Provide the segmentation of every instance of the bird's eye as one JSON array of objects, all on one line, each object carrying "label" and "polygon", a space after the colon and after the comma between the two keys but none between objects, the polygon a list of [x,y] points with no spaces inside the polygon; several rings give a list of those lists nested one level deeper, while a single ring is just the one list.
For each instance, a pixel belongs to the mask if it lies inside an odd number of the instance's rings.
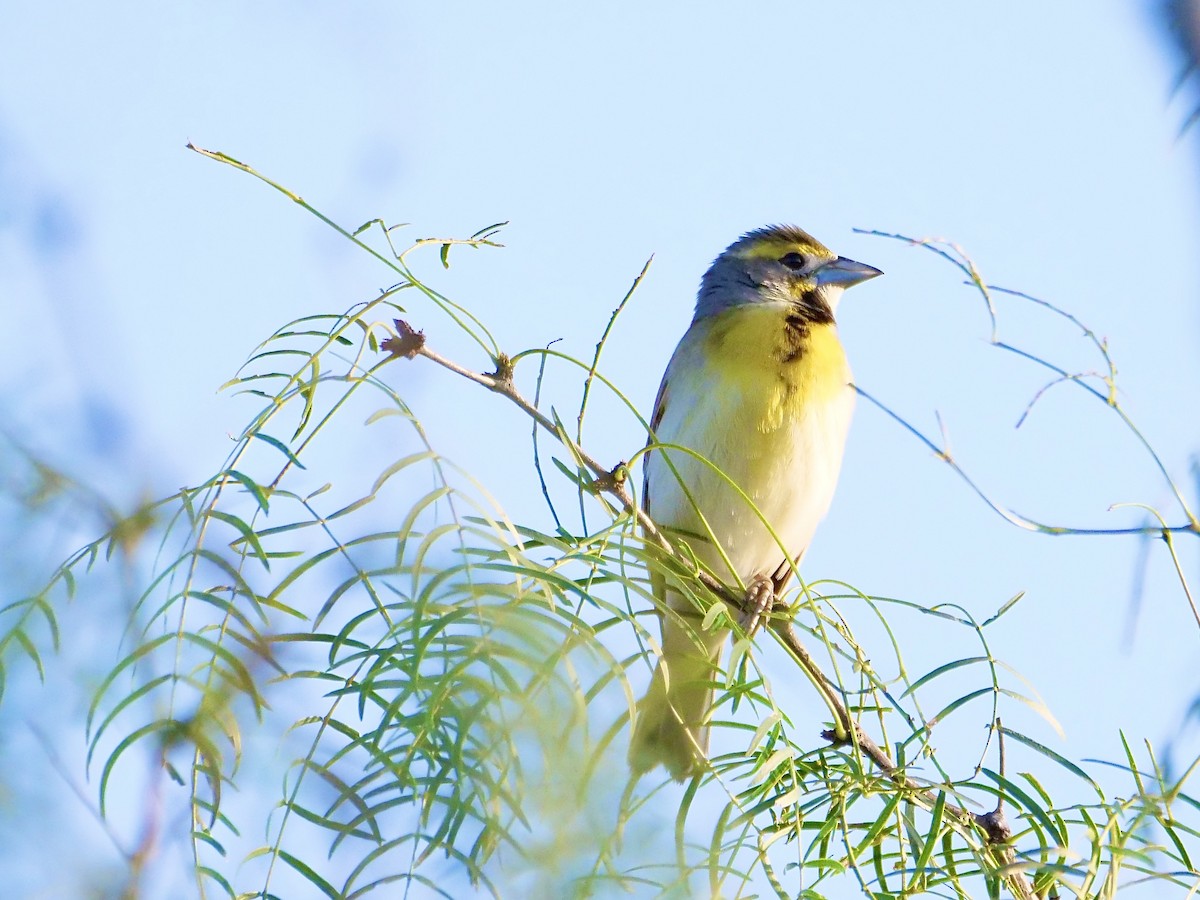
[{"label": "bird's eye", "polygon": [[801,271],[805,266],[807,261],[801,253],[797,252],[790,252],[782,257],[779,261],[785,266],[793,271]]}]

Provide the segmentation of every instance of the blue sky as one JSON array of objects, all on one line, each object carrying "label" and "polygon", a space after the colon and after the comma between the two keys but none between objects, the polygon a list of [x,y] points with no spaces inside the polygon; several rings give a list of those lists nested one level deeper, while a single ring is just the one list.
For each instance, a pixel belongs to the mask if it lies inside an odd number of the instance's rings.
[{"label": "blue sky", "polygon": [[[1018,432],[1012,427],[1045,376],[988,344],[987,310],[951,267],[918,248],[854,233],[854,227],[947,238],[966,248],[989,281],[1055,301],[1111,340],[1124,403],[1186,489],[1198,434],[1196,145],[1176,136],[1187,107],[1168,91],[1175,75],[1143,4],[1115,1],[1024,3],[682,5],[613,3],[581,11],[519,3],[445,7],[433,4],[10,4],[0,11],[0,299],[8,359],[0,376],[9,428],[53,460],[99,480],[118,498],[163,493],[212,472],[253,409],[216,392],[261,338],[292,317],[347,308],[391,283],[387,271],[265,186],[184,149],[188,141],[244,159],[350,228],[379,215],[415,236],[460,236],[505,219],[504,250],[459,254],[445,273],[431,251],[419,273],[485,318],[508,351],[555,341],[584,356],[645,259],[656,260],[607,350],[608,369],[645,408],[688,317],[697,280],[710,259],[741,232],[773,221],[800,224],[832,247],[888,273],[846,297],[839,319],[858,384],[932,434],[940,412],[957,457],[998,500],[1051,523],[1105,527],[1140,523],[1137,514],[1105,510],[1126,500],[1170,506],[1164,481],[1104,408],[1066,387],[1052,389]],[[1029,536],[991,515],[945,467],[877,410],[860,404],[835,505],[805,564],[808,578],[841,578],[870,593],[959,603],[984,616],[1020,590],[1028,595],[993,635],[994,648],[1041,690],[1068,735],[1034,732],[1068,756],[1117,757],[1119,729],[1160,742],[1173,735],[1199,683],[1194,668],[1197,631],[1161,546],[1152,550],[1136,634],[1128,633],[1136,541]],[[473,394],[441,372],[406,368],[406,394],[439,448],[481,478],[518,517],[542,515],[512,461],[526,459],[527,426],[493,397]],[[1001,298],[1000,336],[1082,371],[1098,363],[1072,327]],[[614,462],[642,443],[631,421],[613,415],[592,421],[595,453]],[[467,365],[487,366],[430,311],[414,307],[412,321]],[[482,455],[462,431],[464,419],[494,431],[496,451]],[[1184,570],[1195,575],[1196,551],[1184,541]]]}]

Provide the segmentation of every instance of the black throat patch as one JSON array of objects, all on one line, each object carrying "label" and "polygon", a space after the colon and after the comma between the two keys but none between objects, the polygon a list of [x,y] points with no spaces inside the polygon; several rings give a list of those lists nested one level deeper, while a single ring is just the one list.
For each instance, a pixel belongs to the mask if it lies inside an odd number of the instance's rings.
[{"label": "black throat patch", "polygon": [[787,364],[794,362],[802,356],[808,337],[811,325],[832,324],[834,320],[832,311],[815,289],[803,293],[800,299],[792,304],[785,318],[784,329],[780,358],[782,363]]}]

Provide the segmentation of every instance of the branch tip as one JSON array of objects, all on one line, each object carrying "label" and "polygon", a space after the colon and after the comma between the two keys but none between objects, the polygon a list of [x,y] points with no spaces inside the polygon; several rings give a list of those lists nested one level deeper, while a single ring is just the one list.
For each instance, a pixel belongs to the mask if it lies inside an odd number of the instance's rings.
[{"label": "branch tip", "polygon": [[487,375],[495,381],[493,389],[502,392],[511,391],[513,384],[514,365],[511,359],[507,354],[500,352],[494,357],[495,371]]},{"label": "branch tip", "polygon": [[623,460],[603,475],[594,478],[591,484],[592,493],[608,493],[617,495],[620,500],[620,489],[627,481],[629,476],[628,463]]},{"label": "branch tip", "polygon": [[865,743],[865,735],[857,723],[852,723],[854,728],[853,735],[850,729],[843,727],[841,735],[836,728],[823,730],[820,735],[824,740],[828,741],[831,746],[838,747]]},{"label": "branch tip", "polygon": [[989,844],[1006,844],[1011,840],[1013,833],[1002,810],[999,808],[984,814],[972,814],[972,818],[976,825],[982,829],[987,837]]},{"label": "branch tip", "polygon": [[424,348],[426,339],[423,331],[413,329],[405,320],[395,318],[394,323],[397,333],[395,337],[390,337],[380,342],[380,348],[395,358],[414,359]]}]

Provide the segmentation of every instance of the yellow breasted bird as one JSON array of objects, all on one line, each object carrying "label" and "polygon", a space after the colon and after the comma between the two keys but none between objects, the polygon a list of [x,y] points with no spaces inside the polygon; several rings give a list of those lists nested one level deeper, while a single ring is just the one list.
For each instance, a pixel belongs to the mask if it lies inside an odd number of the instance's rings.
[{"label": "yellow breasted bird", "polygon": [[[828,508],[835,488],[854,402],[850,370],[835,328],[834,311],[845,288],[882,274],[878,269],[838,256],[798,227],[774,226],[750,232],[728,247],[713,263],[701,281],[693,321],[669,360],[651,420],[653,444],[680,446],[701,457],[663,447],[647,454],[643,498],[647,513],[673,540],[685,542],[698,560],[721,582],[745,584],[749,595],[777,594],[792,573],[787,554],[799,561]],[[710,708],[727,629],[702,630],[703,612],[656,575],[651,579],[662,617],[662,653],[646,695],[638,704],[629,753],[631,769],[640,774],[661,763],[679,781],[704,770]]]}]

